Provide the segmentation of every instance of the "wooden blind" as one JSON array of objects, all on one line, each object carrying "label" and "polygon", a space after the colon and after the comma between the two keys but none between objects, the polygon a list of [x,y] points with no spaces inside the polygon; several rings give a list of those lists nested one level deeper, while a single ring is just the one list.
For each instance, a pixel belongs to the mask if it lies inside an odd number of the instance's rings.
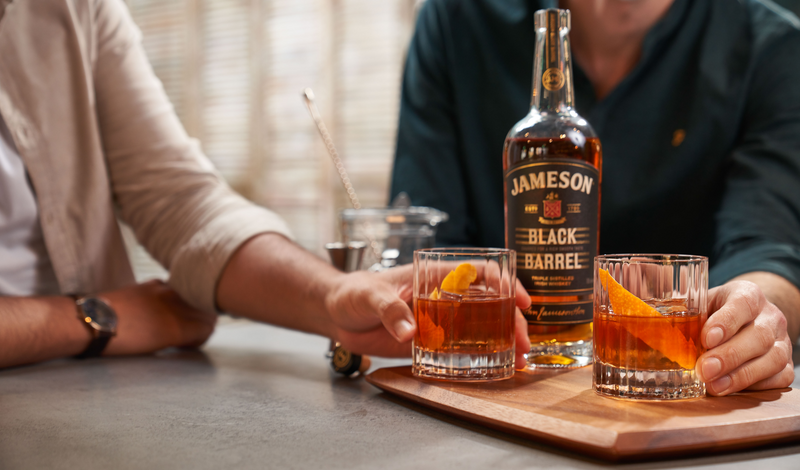
[{"label": "wooden blind", "polygon": [[253,192],[253,199],[276,211],[285,218],[302,245],[313,250],[317,249],[322,241],[321,232],[324,228],[326,200],[330,199],[330,186],[324,178],[327,170],[324,152],[301,98],[301,90],[305,87],[313,87],[321,98],[320,106],[326,119],[331,118],[330,81],[330,40],[328,22],[331,2],[322,2],[318,0],[271,0],[265,5],[263,29],[264,39],[261,59],[265,63],[261,81],[263,89],[264,151]]},{"label": "wooden blind", "polygon": [[[189,134],[200,139],[204,150],[230,184],[250,199],[279,213],[286,219],[301,245],[322,255],[322,244],[338,239],[336,215],[348,202],[301,98],[302,88],[313,87],[319,106],[365,207],[387,204],[389,174],[394,150],[401,74],[405,49],[413,28],[413,13],[416,0],[127,0],[132,14],[142,31],[145,51]],[[143,251],[132,243],[131,250],[138,279],[164,274]]]},{"label": "wooden blind", "polygon": [[204,151],[231,185],[238,189],[245,187],[251,154],[250,144],[251,92],[249,6],[251,0],[202,0],[201,5],[201,71],[201,103],[202,143]]},{"label": "wooden blind", "polygon": [[341,2],[335,16],[336,24],[335,35],[337,39],[336,70],[337,136],[354,184],[365,206],[381,206],[387,203],[389,178],[393,159],[400,94],[400,81],[405,49],[412,30],[412,7],[414,2],[396,1],[349,0]]},{"label": "wooden blind", "polygon": [[[195,69],[191,70],[193,56],[190,53],[193,38],[190,29],[190,12],[193,6],[192,0],[131,0],[127,2],[133,18],[142,32],[142,42],[154,71],[160,80],[175,109],[178,116],[189,131],[194,121],[192,104],[197,98],[191,94],[192,88],[187,86]],[[168,274],[136,241],[132,230],[123,225],[123,234],[137,280],[141,281],[154,278],[165,279]]]},{"label": "wooden blind", "polygon": [[189,31],[188,12],[192,2],[188,0],[134,0],[128,2],[131,13],[142,33],[142,41],[149,60],[156,74],[161,81],[179,117],[184,121],[187,117],[187,103],[191,98],[185,91],[188,76],[194,71],[188,70],[191,59],[188,54],[189,44]]}]

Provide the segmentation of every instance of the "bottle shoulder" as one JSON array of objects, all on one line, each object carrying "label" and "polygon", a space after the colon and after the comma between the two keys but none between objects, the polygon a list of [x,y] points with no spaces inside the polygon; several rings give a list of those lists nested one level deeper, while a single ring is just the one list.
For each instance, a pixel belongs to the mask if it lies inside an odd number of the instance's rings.
[{"label": "bottle shoulder", "polygon": [[503,167],[505,171],[527,162],[556,159],[575,159],[580,160],[602,171],[602,151],[600,141],[593,129],[587,121],[574,112],[542,113],[534,110],[514,126],[508,134],[504,145],[503,158]]},{"label": "bottle shoulder", "polygon": [[531,112],[513,126],[507,135],[507,138],[548,138],[557,137],[581,140],[597,137],[596,133],[588,122],[573,110],[556,113],[541,113],[532,108]]}]

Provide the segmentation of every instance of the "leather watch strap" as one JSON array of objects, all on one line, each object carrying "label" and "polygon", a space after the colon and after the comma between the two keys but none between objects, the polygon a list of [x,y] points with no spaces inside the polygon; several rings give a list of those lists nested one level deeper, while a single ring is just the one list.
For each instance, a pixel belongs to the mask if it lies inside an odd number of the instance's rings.
[{"label": "leather watch strap", "polygon": [[103,351],[112,337],[109,335],[100,335],[92,338],[90,343],[86,350],[80,354],[74,357],[81,359],[94,357],[98,357]]}]

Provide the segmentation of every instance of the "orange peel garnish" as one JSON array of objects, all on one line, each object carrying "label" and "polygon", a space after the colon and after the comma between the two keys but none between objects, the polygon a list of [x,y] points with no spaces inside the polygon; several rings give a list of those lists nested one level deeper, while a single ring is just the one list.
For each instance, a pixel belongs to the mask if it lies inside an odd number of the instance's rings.
[{"label": "orange peel garnish", "polygon": [[[638,338],[650,347],[661,352],[665,357],[686,369],[694,369],[697,359],[697,350],[696,346],[692,340],[687,340],[681,331],[670,323],[670,319],[665,317],[659,320],[660,325],[655,325],[651,324],[643,327],[637,325],[636,332],[630,331],[627,332]],[[630,329],[621,324],[621,328]]]},{"label": "orange peel garnish", "polygon": [[[449,302],[441,301],[441,293],[446,291],[455,294],[464,294],[468,291],[469,287],[477,278],[477,269],[469,263],[462,263],[446,275],[441,284],[441,289],[435,288],[428,296],[428,300],[439,301],[435,304],[439,306],[428,306],[439,312],[438,318],[439,324],[438,326],[424,310],[419,313],[417,321],[421,346],[430,350],[440,349],[445,340],[445,331],[451,331],[452,316],[442,314],[439,308],[451,309],[459,302]],[[458,313],[458,308],[453,312],[453,316]]]},{"label": "orange peel garnish", "polygon": [[658,318],[662,324],[636,328],[629,328],[637,330],[627,332],[638,338],[650,347],[659,351],[670,360],[677,363],[683,368],[690,369],[695,368],[697,357],[697,347],[691,339],[687,339],[680,330],[672,325],[669,317],[665,317],[652,307],[624,288],[605,270],[599,268],[599,278],[602,285],[607,289],[610,303],[614,314],[622,316]]},{"label": "orange peel garnish", "polygon": [[429,295],[429,299],[432,300],[438,300],[440,299],[440,295],[438,289],[435,287],[433,292]]},{"label": "orange peel garnish", "polygon": [[605,270],[599,268],[599,277],[602,285],[607,289],[611,305],[615,314],[625,316],[652,317],[663,317],[660,313],[623,287]]},{"label": "orange peel garnish", "polygon": [[424,348],[431,349],[436,349],[440,348],[444,341],[444,329],[433,322],[426,313],[421,312],[418,319],[418,326],[423,349]]},{"label": "orange peel garnish", "polygon": [[447,275],[442,282],[441,289],[443,291],[460,294],[468,292],[469,287],[477,278],[477,270],[471,263],[462,263],[456,267],[456,269],[447,274]]}]

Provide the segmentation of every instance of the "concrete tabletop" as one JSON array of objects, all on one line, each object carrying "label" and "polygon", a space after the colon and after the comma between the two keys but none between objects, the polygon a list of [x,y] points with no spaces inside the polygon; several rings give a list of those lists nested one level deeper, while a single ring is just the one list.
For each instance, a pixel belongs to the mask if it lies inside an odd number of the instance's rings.
[{"label": "concrete tabletop", "polygon": [[[148,357],[58,361],[0,371],[0,469],[301,469],[441,469],[607,468],[611,465],[552,449],[433,412],[380,392],[362,379],[339,378],[332,373],[324,356],[327,339],[237,320],[221,325],[201,351],[168,351]],[[703,468],[793,470],[800,468],[800,443],[745,452],[688,459],[622,465],[632,469]],[[409,363],[401,360],[375,360],[372,369]]]}]

